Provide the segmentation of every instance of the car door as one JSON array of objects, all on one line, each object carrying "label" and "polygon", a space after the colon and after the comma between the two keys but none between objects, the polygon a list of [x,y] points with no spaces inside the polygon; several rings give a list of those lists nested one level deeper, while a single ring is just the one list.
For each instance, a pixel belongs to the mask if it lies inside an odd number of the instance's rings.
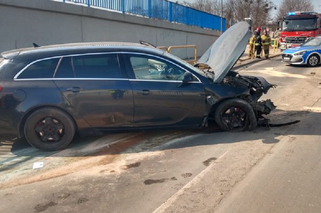
[{"label": "car door", "polygon": [[88,55],[68,56],[62,58],[54,76],[55,82],[58,87],[68,101],[74,108],[92,127],[97,128],[131,127],[133,123],[133,96],[130,84],[124,68],[119,62],[119,58],[117,54],[86,54]]},{"label": "car door", "polygon": [[140,54],[134,53],[132,54],[125,54],[124,57],[128,66],[131,86],[133,90],[134,104],[134,125],[139,127],[144,126],[152,126],[171,125],[182,126],[187,125],[189,126],[194,125],[196,126],[201,124],[205,113],[205,94],[203,85],[194,75],[194,82],[184,83],[182,81],[184,75],[187,71],[178,65],[171,61],[161,57],[148,54]]}]

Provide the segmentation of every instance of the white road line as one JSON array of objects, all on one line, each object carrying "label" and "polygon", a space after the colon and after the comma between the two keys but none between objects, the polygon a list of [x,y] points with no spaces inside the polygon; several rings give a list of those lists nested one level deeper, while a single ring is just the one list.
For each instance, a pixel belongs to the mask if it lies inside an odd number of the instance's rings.
[{"label": "white road line", "polygon": [[[205,169],[199,174],[194,178],[178,191],[167,200],[152,213],[159,213],[166,212],[166,209],[170,206],[172,206],[179,197],[180,195],[184,194],[185,190],[192,187],[202,181],[204,176],[215,166],[215,163],[213,163]],[[215,162],[217,162],[225,156],[232,148],[229,148],[226,152],[219,157]]]}]

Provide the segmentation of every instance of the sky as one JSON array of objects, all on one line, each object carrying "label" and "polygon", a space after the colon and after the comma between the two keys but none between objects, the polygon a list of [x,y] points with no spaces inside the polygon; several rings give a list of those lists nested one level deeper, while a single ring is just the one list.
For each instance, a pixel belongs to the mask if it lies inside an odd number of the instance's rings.
[{"label": "sky", "polygon": [[[314,6],[314,11],[316,12],[320,12],[321,14],[321,1],[319,0],[312,0],[312,2]],[[281,0],[270,0],[277,6],[279,6],[279,3],[280,5]],[[178,2],[182,1],[180,2],[184,1],[191,2],[191,3],[196,1],[194,0],[181,0]],[[276,13],[275,11],[272,15],[272,16],[275,15],[276,15]]]}]

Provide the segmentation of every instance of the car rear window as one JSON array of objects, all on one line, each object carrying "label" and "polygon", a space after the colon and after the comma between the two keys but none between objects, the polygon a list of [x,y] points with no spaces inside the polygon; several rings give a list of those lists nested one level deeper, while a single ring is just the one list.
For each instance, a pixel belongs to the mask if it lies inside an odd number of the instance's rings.
[{"label": "car rear window", "polygon": [[60,58],[55,58],[57,59],[51,59],[39,61],[31,65],[24,70],[18,77],[18,79],[30,79],[49,78],[53,78],[53,75],[58,63],[59,59]]},{"label": "car rear window", "polygon": [[0,57],[0,74],[2,70],[1,68],[3,65],[3,63],[2,63],[4,60],[4,58]]},{"label": "car rear window", "polygon": [[5,59],[2,57],[0,57],[0,76],[1,78],[1,74],[5,68],[9,61],[9,59]]},{"label": "car rear window", "polygon": [[120,67],[118,62],[118,58],[117,54],[106,54],[104,55],[89,55],[73,57],[73,61],[74,69],[76,76],[76,78],[120,78],[122,77]]}]

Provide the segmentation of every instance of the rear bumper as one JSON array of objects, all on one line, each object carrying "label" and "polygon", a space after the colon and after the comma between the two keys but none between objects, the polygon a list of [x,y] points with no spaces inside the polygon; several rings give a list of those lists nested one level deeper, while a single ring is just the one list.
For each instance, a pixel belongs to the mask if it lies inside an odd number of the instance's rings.
[{"label": "rear bumper", "polygon": [[19,136],[19,132],[18,128],[19,124],[15,121],[18,120],[20,118],[20,114],[15,113],[14,110],[8,110],[0,107],[0,135],[14,135]]}]

